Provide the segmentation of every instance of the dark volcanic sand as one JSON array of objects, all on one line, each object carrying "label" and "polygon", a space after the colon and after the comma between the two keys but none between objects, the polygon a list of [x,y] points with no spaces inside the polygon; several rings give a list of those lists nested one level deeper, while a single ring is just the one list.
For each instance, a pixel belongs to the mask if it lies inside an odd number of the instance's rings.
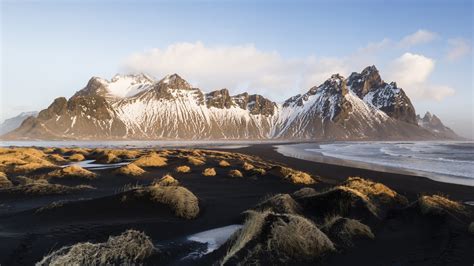
[{"label": "dark volcanic sand", "polygon": [[[114,204],[117,199],[114,193],[126,184],[137,183],[136,179],[123,177],[119,178],[111,174],[111,169],[97,171],[100,175],[96,181],[90,181],[90,184],[97,187],[97,191],[85,193],[89,199],[67,204],[57,210],[41,215],[35,214],[35,209],[28,209],[23,206],[41,206],[54,200],[81,197],[77,195],[24,199],[9,199],[0,193],[1,204],[15,206],[15,201],[21,202],[23,207],[20,211],[1,212],[0,219],[0,265],[30,265],[40,260],[46,254],[63,246],[83,241],[99,242],[104,241],[111,235],[117,235],[128,229],[136,229],[145,232],[155,243],[177,239],[191,234],[215,228],[243,222],[241,213],[257,204],[263,198],[271,194],[292,192],[304,186],[291,184],[271,175],[255,178],[232,179],[223,176],[229,169],[222,170],[217,166],[218,175],[214,177],[203,177],[200,172],[207,166],[193,167],[193,172],[188,174],[176,174],[169,168],[163,169],[147,169],[148,173],[139,183],[147,183],[154,177],[159,177],[168,172],[178,179],[182,185],[192,191],[200,200],[201,211],[198,218],[191,220],[178,219],[167,209],[145,205],[134,205],[129,208],[117,208]],[[341,253],[331,254],[323,260],[323,264],[340,265],[434,265],[471,265],[474,261],[474,238],[461,228],[454,230],[448,228],[444,221],[424,221],[408,216],[389,219],[379,228],[373,228],[376,238],[372,241],[361,241],[353,248]],[[225,151],[233,151],[260,156],[261,158],[285,164],[296,169],[302,170],[321,177],[322,182],[315,185],[315,189],[323,189],[343,181],[350,176],[361,176],[384,184],[404,195],[411,201],[415,200],[420,193],[444,193],[454,199],[463,201],[474,200],[474,188],[436,182],[425,178],[365,170],[361,169],[324,164],[286,157],[274,151],[272,145],[265,144]],[[181,163],[172,163],[171,168]]]}]

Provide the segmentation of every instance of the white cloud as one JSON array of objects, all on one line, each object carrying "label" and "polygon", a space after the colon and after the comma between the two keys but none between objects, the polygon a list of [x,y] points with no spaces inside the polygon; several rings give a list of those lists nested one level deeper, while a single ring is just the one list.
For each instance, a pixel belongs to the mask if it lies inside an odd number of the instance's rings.
[{"label": "white cloud", "polygon": [[[393,44],[389,39],[385,39],[380,42],[371,44],[346,57],[317,57],[312,55],[302,58],[285,58],[276,52],[270,52],[259,50],[253,44],[228,46],[206,46],[202,42],[173,44],[163,49],[158,48],[133,54],[124,60],[122,68],[127,72],[143,72],[159,78],[171,73],[178,73],[195,86],[207,91],[223,88],[228,88],[233,94],[245,91],[261,94],[276,100],[284,100],[298,93],[305,93],[311,86],[319,85],[336,72],[346,77],[353,71],[360,71],[365,67],[376,63],[378,57],[375,53]],[[412,99],[425,99],[440,100],[454,93],[453,89],[447,86],[429,85],[428,79],[435,67],[435,60],[418,54],[405,53],[390,64],[384,70],[386,81],[396,81],[407,93]]]},{"label": "white cloud", "polygon": [[454,94],[454,89],[443,85],[433,85],[428,83],[428,79],[435,67],[435,60],[418,54],[406,53],[400,57],[395,59],[389,67],[389,74],[390,80],[395,80],[405,91],[409,97],[416,99],[431,99],[440,101],[446,97]]},{"label": "white cloud", "polygon": [[454,61],[461,58],[466,55],[470,54],[471,50],[471,47],[467,40],[460,38],[456,38],[458,39],[452,39],[448,40],[448,45],[449,43],[450,48],[446,56],[447,60]]},{"label": "white cloud", "polygon": [[193,84],[207,91],[227,87],[234,93],[250,89],[264,95],[282,99],[293,95],[297,92],[305,91],[310,87],[321,83],[334,73],[347,74],[340,72],[346,70],[341,60],[309,56],[305,58],[289,59],[282,58],[277,52],[267,52],[256,49],[253,45],[221,46],[209,47],[200,42],[194,43],[179,43],[173,44],[163,49],[156,49],[134,54],[127,58],[123,64],[124,70],[130,72],[144,72],[160,78],[167,74],[178,73]]},{"label": "white cloud", "polygon": [[399,45],[406,48],[409,47],[419,44],[426,43],[430,42],[436,39],[438,36],[436,33],[425,30],[420,29],[414,33],[406,36],[400,40]]}]

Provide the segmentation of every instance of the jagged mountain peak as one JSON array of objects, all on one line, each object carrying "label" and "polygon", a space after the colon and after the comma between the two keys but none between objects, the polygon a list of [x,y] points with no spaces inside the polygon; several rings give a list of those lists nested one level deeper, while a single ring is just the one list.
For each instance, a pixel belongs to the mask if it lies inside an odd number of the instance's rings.
[{"label": "jagged mountain peak", "polygon": [[162,79],[158,82],[158,86],[162,87],[165,86],[168,88],[175,89],[190,89],[192,88],[190,84],[184,79],[180,76],[178,74],[174,73],[174,74],[167,75]]}]

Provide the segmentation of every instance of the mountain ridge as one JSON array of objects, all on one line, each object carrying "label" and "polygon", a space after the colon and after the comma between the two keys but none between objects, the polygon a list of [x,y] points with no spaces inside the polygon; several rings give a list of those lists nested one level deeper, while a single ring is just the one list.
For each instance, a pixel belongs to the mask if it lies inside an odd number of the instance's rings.
[{"label": "mountain ridge", "polygon": [[158,81],[144,74],[116,75],[110,81],[102,78],[92,77],[84,88],[74,94],[69,100],[63,97],[58,98],[47,108],[39,113],[38,118],[28,118],[15,130],[3,136],[4,139],[187,139],[191,140],[204,139],[259,139],[320,140],[423,139],[458,138],[454,132],[442,130],[441,125],[436,129],[420,124],[411,101],[401,88],[398,88],[395,82],[387,83],[382,80],[375,66],[369,66],[360,73],[354,72],[347,78],[337,74],[333,75],[321,85],[312,87],[305,93],[291,97],[281,104],[272,101],[261,95],[245,93],[231,95],[226,88],[206,93],[192,86],[177,74],[169,75]]}]

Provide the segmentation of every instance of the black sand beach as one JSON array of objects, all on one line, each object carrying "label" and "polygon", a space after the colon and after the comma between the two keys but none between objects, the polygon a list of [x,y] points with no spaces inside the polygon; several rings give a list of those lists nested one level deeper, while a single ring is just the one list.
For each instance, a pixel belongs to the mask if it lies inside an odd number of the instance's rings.
[{"label": "black sand beach", "polygon": [[[219,168],[218,162],[208,161],[205,165],[193,166],[190,173],[177,173],[172,169],[184,163],[183,159],[171,159],[165,168],[146,168],[146,173],[138,178],[116,176],[114,169],[94,170],[99,178],[85,181],[76,179],[58,180],[58,184],[70,185],[85,184],[93,186],[94,190],[64,195],[33,197],[22,195],[14,195],[0,191],[1,210],[0,221],[0,265],[30,265],[41,260],[45,255],[63,246],[87,241],[102,242],[112,235],[118,235],[128,229],[134,229],[145,232],[155,244],[175,242],[189,235],[211,229],[244,222],[245,217],[242,213],[252,208],[263,199],[278,193],[291,193],[303,187],[311,187],[319,191],[324,191],[344,181],[349,177],[357,176],[379,182],[391,188],[412,202],[423,194],[442,194],[461,202],[474,200],[474,187],[439,183],[426,178],[379,172],[341,166],[317,163],[288,157],[278,154],[270,143],[242,148],[221,150],[227,152],[235,152],[257,156],[264,160],[284,165],[309,173],[318,179],[317,184],[303,185],[285,181],[270,172],[262,176],[244,173],[244,178],[227,178],[228,169]],[[401,265],[471,265],[474,260],[474,237],[468,233],[464,223],[458,223],[442,218],[420,218],[410,208],[400,213],[395,212],[379,223],[371,225],[376,238],[372,240],[361,240],[352,248],[327,255],[318,262],[324,265],[345,265],[349,264],[382,265],[392,264]],[[175,216],[169,209],[149,202],[133,201],[123,203],[127,192],[126,185],[148,185],[154,178],[162,176],[170,172],[181,185],[194,193],[199,200],[200,214],[194,219],[183,219]],[[145,264],[187,264],[179,259],[191,251],[184,248],[168,252],[166,256],[150,258]],[[224,252],[223,247],[200,261],[186,262],[190,264],[212,264],[213,260]],[[45,211],[38,211],[39,207],[58,200],[71,200]],[[217,176],[204,176],[200,173],[207,167],[215,167]],[[473,207],[466,206],[471,212]]]}]

